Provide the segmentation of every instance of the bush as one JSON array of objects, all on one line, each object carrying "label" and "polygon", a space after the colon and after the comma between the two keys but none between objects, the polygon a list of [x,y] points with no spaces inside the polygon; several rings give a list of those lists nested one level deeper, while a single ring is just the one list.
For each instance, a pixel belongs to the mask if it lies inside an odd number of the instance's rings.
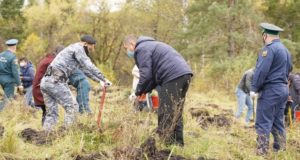
[{"label": "bush", "polygon": [[234,58],[225,58],[217,61],[213,61],[207,64],[201,69],[200,73],[195,73],[195,76],[193,82],[194,88],[201,91],[206,91],[218,89],[219,90],[224,90],[230,92],[234,91],[235,88],[240,80],[240,79],[245,71],[255,66],[256,58],[256,54],[254,53],[250,53],[252,54],[241,55]]},{"label": "bush", "polygon": [[23,57],[27,57],[33,64],[37,64],[40,57],[44,55],[46,46],[47,46],[44,41],[40,37],[33,33],[31,34],[30,34],[22,44],[21,48],[17,55],[19,58]]}]

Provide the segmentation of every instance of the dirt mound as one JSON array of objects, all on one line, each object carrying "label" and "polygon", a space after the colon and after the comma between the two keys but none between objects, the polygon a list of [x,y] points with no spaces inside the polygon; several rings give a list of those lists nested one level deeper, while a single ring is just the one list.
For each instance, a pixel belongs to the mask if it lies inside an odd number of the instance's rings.
[{"label": "dirt mound", "polygon": [[0,125],[0,138],[3,136],[5,129],[4,127]]},{"label": "dirt mound", "polygon": [[148,138],[143,144],[141,144],[140,148],[141,148],[143,153],[146,154],[147,154],[148,157],[152,157],[156,156],[156,154],[158,151],[156,147],[156,142],[154,138],[152,137]]},{"label": "dirt mound", "polygon": [[[214,125],[218,127],[230,127],[232,122],[231,118],[229,118],[233,115],[233,111],[230,109],[221,109],[222,113],[211,116],[210,115],[209,111],[205,108],[201,107],[202,108],[190,108],[189,111],[192,117],[192,118],[196,118],[196,119],[199,124],[203,129],[207,129],[210,125]],[[219,106],[215,104],[202,104],[202,106],[209,106],[215,108],[219,108]]]},{"label": "dirt mound", "polygon": [[170,159],[171,160],[185,160],[187,159],[181,156],[175,155],[172,154],[171,157],[170,155],[172,151],[168,150],[161,150],[159,151],[156,147],[156,142],[154,138],[150,137],[142,144],[141,144],[140,148],[128,147],[120,149],[115,149],[114,154],[115,159],[127,159],[142,160],[146,159],[151,160],[163,160],[168,159],[169,155],[170,157]]},{"label": "dirt mound", "polygon": [[51,144],[54,139],[55,139],[51,133],[47,133],[44,131],[37,131],[33,129],[29,128],[27,128],[23,130],[20,134],[21,138],[26,142],[29,142],[37,145],[50,144]]},{"label": "dirt mound", "polygon": [[213,125],[219,127],[230,127],[232,122],[230,118],[226,117],[226,115],[221,114],[219,115],[215,115],[212,117],[199,117],[198,116],[197,121],[201,127],[205,129],[209,127],[207,126]]},{"label": "dirt mound", "polygon": [[20,137],[26,142],[32,143],[38,145],[50,144],[59,137],[63,137],[66,132],[66,129],[62,127],[55,131],[48,132],[44,131],[39,131],[29,128],[24,129],[20,134]]},{"label": "dirt mound", "polygon": [[85,155],[77,155],[75,159],[76,160],[95,160],[108,159],[110,158],[108,154],[106,152],[102,152],[100,153],[93,153]]},{"label": "dirt mound", "polygon": [[142,150],[139,148],[129,147],[126,147],[122,148],[117,148],[113,150],[114,158],[117,159],[126,159],[143,160],[144,158],[144,156]]},{"label": "dirt mound", "polygon": [[199,124],[203,129],[207,129],[210,125],[214,125],[218,127],[230,127],[232,122],[232,120],[226,116],[229,116],[225,114],[218,114],[220,115],[208,116],[201,116],[197,117],[197,121]]},{"label": "dirt mound", "polygon": [[209,113],[207,109],[203,108],[190,108],[189,111],[191,114],[192,118],[194,118],[197,117],[195,118],[202,116],[209,116]]},{"label": "dirt mound", "polygon": [[218,107],[220,106],[216,104],[206,103],[205,104],[201,104],[202,106],[209,107],[216,109],[220,108]]}]

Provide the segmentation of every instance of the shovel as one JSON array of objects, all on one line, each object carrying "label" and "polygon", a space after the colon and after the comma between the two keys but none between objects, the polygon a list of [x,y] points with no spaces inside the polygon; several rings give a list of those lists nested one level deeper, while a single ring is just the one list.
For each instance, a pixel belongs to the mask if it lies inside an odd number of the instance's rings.
[{"label": "shovel", "polygon": [[97,122],[98,128],[100,128],[101,124],[102,113],[104,108],[104,105],[106,93],[106,87],[103,87],[103,91],[101,99],[100,104],[98,115]]}]

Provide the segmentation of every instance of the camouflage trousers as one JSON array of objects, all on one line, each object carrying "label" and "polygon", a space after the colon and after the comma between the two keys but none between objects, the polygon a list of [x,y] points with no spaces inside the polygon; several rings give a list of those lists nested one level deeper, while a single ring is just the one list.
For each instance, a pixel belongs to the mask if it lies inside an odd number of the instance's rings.
[{"label": "camouflage trousers", "polygon": [[76,117],[76,113],[78,112],[78,105],[75,99],[72,94],[70,89],[67,84],[68,83],[58,81],[51,76],[47,76],[49,77],[43,77],[43,78],[41,82],[41,89],[46,107],[46,113],[45,120],[43,126],[44,130],[51,130],[53,126],[57,123],[59,115],[58,114],[58,108],[57,104],[58,104],[62,105],[65,111],[65,117],[64,122],[65,126],[69,126],[70,125],[74,122]]}]

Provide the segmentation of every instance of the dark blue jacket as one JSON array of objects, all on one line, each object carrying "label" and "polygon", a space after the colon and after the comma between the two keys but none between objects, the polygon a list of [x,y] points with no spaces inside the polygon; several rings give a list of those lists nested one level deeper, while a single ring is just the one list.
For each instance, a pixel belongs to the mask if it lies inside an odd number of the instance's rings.
[{"label": "dark blue jacket", "polygon": [[255,72],[253,78],[251,89],[252,91],[257,92],[262,91],[260,90],[265,89],[276,86],[286,86],[288,78],[288,76],[292,69],[292,63],[291,56],[287,48],[281,43],[279,39],[277,39],[272,41],[272,43],[265,45],[265,46],[261,51],[257,60]]},{"label": "dark blue jacket", "polygon": [[30,87],[32,84],[34,77],[34,70],[33,66],[31,62],[28,62],[26,66],[22,67],[20,67],[20,76],[23,77],[21,80],[24,88]]},{"label": "dark blue jacket", "polygon": [[18,65],[16,57],[11,51],[7,50],[1,53],[0,54],[0,84],[10,83],[14,83],[18,85],[22,84],[21,83],[19,75],[19,72]]},{"label": "dark blue jacket", "polygon": [[175,79],[181,76],[188,74],[192,74],[192,72],[186,61],[184,59],[175,49],[168,45],[164,43],[157,41],[150,37],[143,37],[143,36],[138,39],[135,50],[134,56],[136,64],[139,69],[140,77],[136,92],[136,95],[140,95],[148,92],[155,88],[158,85],[162,85]]}]

